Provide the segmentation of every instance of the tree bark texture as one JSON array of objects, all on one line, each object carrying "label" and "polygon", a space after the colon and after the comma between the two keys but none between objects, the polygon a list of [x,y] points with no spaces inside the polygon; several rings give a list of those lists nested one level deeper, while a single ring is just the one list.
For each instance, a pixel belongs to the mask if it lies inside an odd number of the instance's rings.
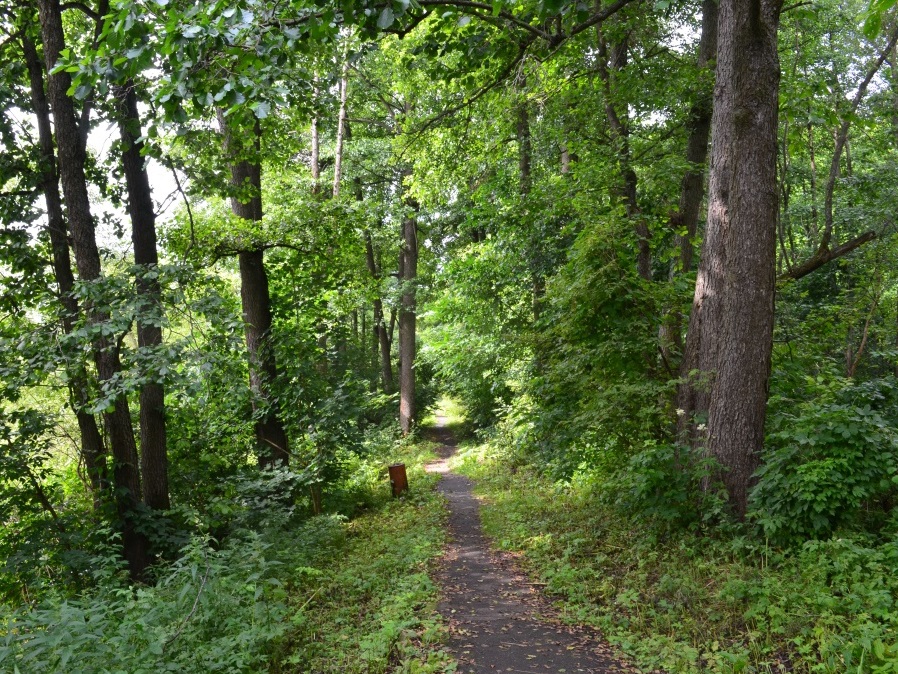
[{"label": "tree bark texture", "polygon": [[[73,103],[67,94],[71,81],[67,72],[59,72],[48,77],[48,97],[53,110],[60,175],[65,199],[73,250],[80,279],[85,282],[99,281],[102,277],[100,257],[96,241],[84,170],[85,154],[81,141]],[[122,521],[124,554],[132,577],[141,577],[148,563],[146,539],[134,529],[133,515],[141,495],[141,488],[136,445],[126,396],[119,395],[112,401],[112,409],[104,413],[114,461],[113,471],[118,509]],[[48,72],[57,62],[65,44],[59,0],[39,0],[38,4]],[[114,381],[121,369],[117,344],[106,336],[97,336],[93,342],[94,358],[101,384]],[[109,319],[102,309],[87,305],[85,309],[90,323],[97,326]]]},{"label": "tree bark texture", "polygon": [[[133,81],[123,86],[115,86],[114,91],[119,108],[119,128],[123,149],[122,160],[128,195],[128,208],[132,226],[132,238],[135,265],[137,269],[136,288],[140,310],[137,320],[138,347],[151,351],[162,344],[162,331],[159,322],[162,315],[161,289],[157,278],[148,278],[146,273],[155,271],[158,265],[155,213],[150,184],[142,153],[143,143],[138,139],[142,136],[138,104]],[[141,386],[139,398],[140,410],[140,455],[144,502],[153,510],[168,510],[170,506],[168,475],[167,437],[163,385],[159,382],[151,379]]]},{"label": "tree bark texture", "polygon": [[[271,394],[271,386],[278,376],[274,350],[270,340],[272,323],[269,288],[262,249],[240,251],[238,257],[241,285],[241,299],[249,366],[249,375],[256,421],[255,426],[260,467],[289,463],[288,439]],[[237,217],[255,222],[262,221],[261,167],[257,160],[253,161],[238,158],[239,145],[235,142],[224,114],[219,110],[218,119],[223,136],[226,153],[230,158],[231,186],[241,189],[252,188],[252,196],[244,201],[235,196],[231,198],[231,210]],[[257,120],[253,132],[255,148],[254,156],[258,157],[261,135],[261,128]]]},{"label": "tree bark texture", "polygon": [[416,354],[416,286],[418,249],[417,236],[417,220],[413,213],[418,205],[408,199],[407,206],[411,211],[402,221],[403,241],[400,256],[402,290],[399,317],[400,387],[400,428],[404,435],[410,434],[416,415],[416,384],[414,367]]},{"label": "tree bark texture", "polygon": [[[30,81],[31,96],[37,123],[41,160],[41,175],[42,191],[45,198],[48,220],[47,228],[50,240],[53,259],[53,267],[62,307],[61,323],[66,334],[71,334],[79,313],[78,303],[73,293],[74,279],[57,173],[55,150],[50,112],[44,87],[45,71],[34,44],[28,36],[22,33],[22,44]],[[87,373],[81,363],[72,363],[68,374],[71,405],[75,413],[80,433],[80,451],[94,497],[94,507],[100,506],[100,492],[106,487],[106,450],[94,415],[86,411],[91,396]]]},{"label": "tree bark texture", "polygon": [[[680,405],[690,421],[689,434],[693,444],[703,445],[720,466],[719,478],[726,487],[732,509],[739,517],[745,514],[752,477],[759,464],[764,431],[772,341],[774,299],[777,198],[776,168],[779,73],[777,38],[781,2],[777,0],[721,0],[719,12],[719,43],[712,131],[712,149],[707,226],[691,315],[684,371],[689,380],[683,387]],[[697,422],[707,413],[707,431]]]}]

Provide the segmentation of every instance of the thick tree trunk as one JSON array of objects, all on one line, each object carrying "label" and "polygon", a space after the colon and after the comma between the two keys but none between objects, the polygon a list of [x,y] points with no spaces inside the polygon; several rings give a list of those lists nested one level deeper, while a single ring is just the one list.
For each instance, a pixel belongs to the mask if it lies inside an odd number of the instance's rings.
[{"label": "thick tree trunk", "polygon": [[[162,317],[161,291],[158,279],[147,277],[147,272],[156,271],[158,260],[154,207],[151,189],[142,154],[141,127],[137,100],[133,82],[129,82],[124,86],[115,86],[115,94],[119,107],[119,129],[123,147],[122,160],[128,194],[128,205],[131,222],[135,264],[137,268],[136,288],[141,309],[136,323],[139,348],[152,350],[162,344],[162,331],[158,321]],[[168,510],[170,506],[168,476],[167,440],[163,385],[151,379],[142,385],[140,391],[140,455],[144,502],[153,510]]]},{"label": "thick tree trunk", "polygon": [[[72,84],[67,72],[59,72],[48,77],[49,100],[53,109],[60,174],[69,220],[69,226],[79,277],[86,282],[98,281],[102,278],[100,257],[96,241],[84,170],[85,154],[81,143],[73,103],[66,93]],[[119,514],[122,520],[124,552],[132,577],[141,577],[148,563],[146,539],[135,530],[133,516],[141,494],[141,488],[136,445],[126,396],[120,395],[114,399],[112,409],[104,414],[115,464],[113,470]],[[65,44],[59,0],[38,0],[47,69],[54,67]],[[106,336],[98,336],[94,342],[94,357],[100,382],[113,382],[121,370],[117,344]],[[85,308],[90,323],[97,326],[107,321],[108,317],[101,309],[88,304]]]},{"label": "thick tree trunk", "polygon": [[399,317],[400,389],[400,427],[404,435],[410,434],[416,415],[416,384],[414,367],[416,354],[416,289],[418,248],[417,237],[417,220],[414,213],[418,205],[409,200],[406,206],[411,210],[402,221],[403,241],[400,257],[402,290]]},{"label": "thick tree trunk", "polygon": [[[62,326],[66,334],[71,334],[79,312],[78,302],[73,293],[74,279],[60,194],[50,111],[44,88],[45,71],[34,44],[24,32],[21,37],[24,54],[29,74],[32,102],[37,122],[41,159],[41,181],[47,209],[48,221],[47,227],[50,240],[53,259],[53,267],[63,311],[61,317]],[[81,454],[94,497],[94,507],[100,507],[100,493],[106,486],[106,452],[95,416],[86,411],[90,398],[90,392],[87,374],[81,364],[73,363],[69,369],[69,385],[71,405],[75,413],[80,433]]]},{"label": "thick tree trunk", "polygon": [[[718,61],[712,129],[712,149],[708,219],[687,342],[688,363],[684,358],[684,370],[690,380],[682,389],[680,406],[691,422],[687,431],[693,444],[703,445],[720,466],[719,478],[727,489],[732,510],[743,517],[754,471],[758,468],[763,439],[773,328],[777,199],[776,168],[779,73],[777,38],[781,0],[722,0],[720,4]],[[707,414],[707,433],[700,421]]]},{"label": "thick tree trunk", "polygon": [[[268,282],[262,249],[240,251],[238,255],[241,284],[241,299],[249,366],[249,374],[254,410],[258,417],[255,426],[260,466],[285,465],[289,462],[288,440],[271,393],[271,386],[278,376],[275,355],[270,339],[272,323]],[[254,193],[249,199],[242,201],[236,197],[231,198],[232,212],[239,218],[256,222],[262,221],[261,166],[257,161],[240,160],[230,164],[231,184],[236,188],[252,187]],[[238,148],[223,113],[219,111],[218,118],[227,154],[236,153]],[[257,120],[253,131],[256,157],[260,148],[261,128]]]}]

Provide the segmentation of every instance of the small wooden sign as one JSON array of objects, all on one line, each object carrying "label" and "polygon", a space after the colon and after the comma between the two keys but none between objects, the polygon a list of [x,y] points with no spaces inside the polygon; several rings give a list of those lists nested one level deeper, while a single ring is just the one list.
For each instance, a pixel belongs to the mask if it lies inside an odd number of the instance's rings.
[{"label": "small wooden sign", "polygon": [[388,468],[393,497],[397,497],[404,492],[409,490],[405,464],[401,463],[390,465]]}]

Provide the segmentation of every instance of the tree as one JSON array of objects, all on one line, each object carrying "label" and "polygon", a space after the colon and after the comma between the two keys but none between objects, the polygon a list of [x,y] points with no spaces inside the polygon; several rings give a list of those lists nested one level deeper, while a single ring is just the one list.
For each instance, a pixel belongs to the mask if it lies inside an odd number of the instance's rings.
[{"label": "tree", "polygon": [[[272,319],[267,275],[264,262],[264,251],[259,245],[238,252],[241,286],[241,296],[254,412],[259,461],[263,467],[289,463],[288,440],[277,409],[277,402],[272,393],[272,387],[277,378],[277,363],[271,339]],[[238,218],[255,223],[262,222],[261,172],[261,124],[257,119],[250,122],[251,147],[242,146],[231,123],[222,110],[218,112],[218,119],[230,168],[232,190],[231,209]]]},{"label": "tree", "polygon": [[775,226],[777,214],[776,164],[779,78],[778,33],[782,4],[779,0],[721,1],[719,10],[718,43],[707,226],[703,242],[683,366],[690,379],[680,388],[679,409],[692,420],[691,441],[705,449],[720,465],[719,477],[728,491],[730,504],[737,515],[744,516],[753,474],[759,465],[763,441],[773,331],[776,252]]},{"label": "tree", "polygon": [[[121,392],[115,390],[117,377],[121,369],[118,347],[102,327],[108,319],[108,314],[91,300],[84,304],[88,320],[94,331],[94,358],[99,378],[109,399],[104,414],[112,448],[114,482],[119,515],[122,521],[124,553],[133,577],[140,577],[148,564],[147,541],[136,529],[134,518],[141,495],[139,464],[127,397]],[[77,268],[81,282],[96,285],[102,281],[101,261],[96,241],[85,174],[85,155],[72,101],[68,94],[71,82],[68,72],[59,69],[50,74],[48,80],[48,98],[53,109],[60,174]],[[65,47],[61,8],[58,0],[40,0],[38,4],[47,68],[52,71]]]}]

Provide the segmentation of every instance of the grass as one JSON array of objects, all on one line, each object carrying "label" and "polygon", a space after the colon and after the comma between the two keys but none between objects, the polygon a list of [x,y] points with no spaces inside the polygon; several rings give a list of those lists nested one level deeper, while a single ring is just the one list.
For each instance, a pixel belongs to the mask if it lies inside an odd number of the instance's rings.
[{"label": "grass", "polygon": [[445,630],[435,610],[438,592],[429,575],[432,563],[440,555],[444,541],[445,506],[433,488],[437,477],[424,472],[424,463],[434,458],[431,443],[420,441],[401,445],[384,463],[405,462],[410,484],[410,493],[399,499],[390,498],[385,480],[377,501],[367,513],[345,523],[345,536],[337,549],[329,549],[295,589],[291,632],[282,646],[283,653],[273,672],[335,672],[377,674],[384,672],[418,674],[455,671],[455,662],[441,648]]},{"label": "grass", "polygon": [[486,444],[465,446],[454,461],[454,469],[478,480],[478,491],[485,501],[482,513],[484,529],[499,548],[519,552],[528,571],[546,584],[567,621],[594,625],[645,670],[663,669],[670,672],[850,672],[880,674],[898,671],[898,542],[879,546],[851,537],[809,542],[797,549],[773,550],[760,541],[721,534],[714,538],[688,533],[662,534],[644,521],[612,509],[598,496],[601,486],[596,479],[565,484],[555,483],[516,463],[499,446]]},{"label": "grass", "polygon": [[[204,674],[296,673],[419,674],[454,671],[455,663],[442,651],[443,628],[435,609],[437,590],[429,576],[433,561],[441,554],[444,538],[445,504],[433,488],[436,477],[423,472],[423,464],[434,457],[431,443],[411,441],[396,443],[392,433],[372,434],[369,453],[348,467],[342,483],[324,494],[330,514],[310,518],[286,505],[281,474],[259,475],[238,484],[233,528],[220,546],[199,535],[190,539],[177,560],[158,568],[156,584],[132,587],[122,574],[122,563],[114,547],[92,558],[95,584],[76,595],[48,594],[35,606],[0,607],[0,671],[27,674],[57,674],[106,672]],[[398,461],[406,463],[411,491],[400,499],[392,499],[385,466]]]}]

